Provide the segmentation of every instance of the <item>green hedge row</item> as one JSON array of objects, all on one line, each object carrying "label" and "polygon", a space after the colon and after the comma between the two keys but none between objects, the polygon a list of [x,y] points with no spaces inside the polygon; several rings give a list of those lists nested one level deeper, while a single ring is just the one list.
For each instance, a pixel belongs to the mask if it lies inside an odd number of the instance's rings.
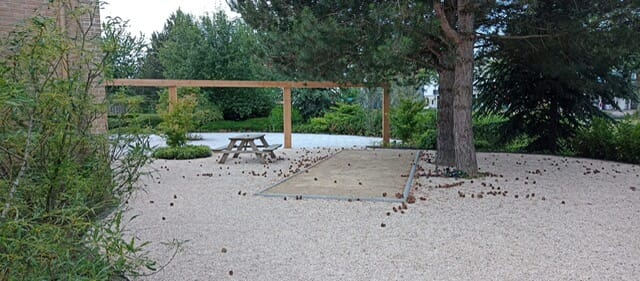
[{"label": "green hedge row", "polygon": [[205,145],[187,145],[180,147],[164,147],[156,149],[153,153],[153,157],[163,159],[188,159],[203,158],[208,157],[212,155],[211,148]]}]

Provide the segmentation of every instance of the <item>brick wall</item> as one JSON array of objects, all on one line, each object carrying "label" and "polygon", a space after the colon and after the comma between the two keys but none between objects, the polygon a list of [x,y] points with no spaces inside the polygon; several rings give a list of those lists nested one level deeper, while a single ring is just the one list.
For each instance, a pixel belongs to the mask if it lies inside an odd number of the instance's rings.
[{"label": "brick wall", "polygon": [[21,23],[25,19],[35,14],[36,11],[48,12],[47,5],[49,1],[47,0],[0,0],[0,34],[1,38],[5,38],[8,32],[9,32],[13,29],[15,25]]},{"label": "brick wall", "polygon": [[[98,1],[92,0],[58,0],[54,1],[46,0],[0,0],[0,40],[5,41],[7,36],[16,26],[21,24],[26,20],[35,15],[39,14],[57,19],[59,24],[63,25],[71,38],[81,38],[78,36],[87,36],[85,42],[88,42],[88,48],[89,52],[85,55],[90,57],[96,65],[100,62],[101,53],[98,43],[101,31],[100,26],[99,5]],[[99,74],[92,85],[91,95],[92,93],[98,103],[104,101],[106,93],[104,88],[101,84],[102,77]],[[106,112],[96,117],[92,124],[92,131],[96,133],[104,133],[108,130]],[[70,58],[69,66],[87,73],[92,73],[97,70],[89,64],[85,63],[73,63],[74,58]],[[89,12],[83,15],[79,20],[75,20],[70,14],[70,11],[77,8],[86,8]],[[90,31],[85,33],[86,30]]]}]

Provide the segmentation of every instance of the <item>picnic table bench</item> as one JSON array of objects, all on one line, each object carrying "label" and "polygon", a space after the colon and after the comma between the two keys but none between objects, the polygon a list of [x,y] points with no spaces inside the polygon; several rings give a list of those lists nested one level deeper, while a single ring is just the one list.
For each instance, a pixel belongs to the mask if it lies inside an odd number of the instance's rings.
[{"label": "picnic table bench", "polygon": [[[220,164],[225,163],[230,153],[233,154],[233,158],[237,158],[240,154],[249,153],[255,154],[257,158],[266,164],[266,157],[276,158],[274,151],[283,145],[279,144],[268,144],[265,138],[265,134],[244,134],[235,136],[229,138],[229,143],[230,144],[213,148],[212,151],[224,153],[219,161]],[[259,140],[259,144],[256,144],[255,140]]]}]

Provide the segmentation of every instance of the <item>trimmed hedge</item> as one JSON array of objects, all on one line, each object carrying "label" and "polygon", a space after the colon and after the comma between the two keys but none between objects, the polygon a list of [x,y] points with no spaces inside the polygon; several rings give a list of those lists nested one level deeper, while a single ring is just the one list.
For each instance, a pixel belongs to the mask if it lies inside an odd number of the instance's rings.
[{"label": "trimmed hedge", "polygon": [[153,153],[153,157],[163,159],[179,159],[177,160],[188,159],[203,158],[208,157],[212,155],[211,148],[205,145],[187,145],[180,147],[164,147],[156,149]]}]

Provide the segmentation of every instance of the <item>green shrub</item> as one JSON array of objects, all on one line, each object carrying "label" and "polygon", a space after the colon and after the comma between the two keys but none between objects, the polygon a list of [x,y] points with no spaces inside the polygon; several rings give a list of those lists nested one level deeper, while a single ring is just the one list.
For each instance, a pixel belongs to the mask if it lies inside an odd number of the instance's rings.
[{"label": "green shrub", "polygon": [[301,115],[304,120],[309,120],[312,118],[322,116],[340,98],[340,93],[331,89],[295,89],[292,97],[293,99],[293,106]]},{"label": "green shrub", "polygon": [[[195,104],[196,104],[191,117],[193,121],[193,130],[198,130],[204,125],[217,120],[222,120],[222,112],[219,107],[209,101],[205,94],[198,88],[178,88],[178,101],[186,97],[195,100]],[[168,109],[169,100],[168,94],[168,90],[164,89],[159,92],[159,101],[157,105],[157,112],[166,112]]]},{"label": "green shrub", "polygon": [[418,135],[417,131],[419,130],[419,113],[423,111],[425,106],[425,101],[423,100],[402,99],[398,107],[394,108],[391,113],[392,136],[399,139],[404,143],[408,143],[414,135]]},{"label": "green shrub", "polygon": [[136,126],[152,128],[157,128],[158,125],[163,121],[159,114],[139,114],[135,119],[134,123]]},{"label": "green shrub", "polygon": [[124,128],[129,127],[140,127],[154,129],[162,122],[162,118],[157,114],[126,114],[122,115],[109,115],[108,120],[108,125],[110,129]]},{"label": "green shrub", "polygon": [[225,120],[232,120],[236,121],[250,119],[248,118],[266,117],[268,116],[275,104],[277,94],[271,89],[232,89],[216,89],[211,91],[210,98],[221,110]]},{"label": "green shrub", "polygon": [[[272,110],[268,118],[269,120],[269,131],[276,132],[283,132],[283,105],[276,105]],[[296,108],[292,108],[292,126],[301,123],[303,119],[300,113]]]},{"label": "green shrub", "polygon": [[326,127],[328,132],[333,134],[354,135],[364,135],[366,131],[365,125],[366,115],[363,108],[357,104],[343,104],[341,103],[334,107],[321,118],[314,118],[310,121],[316,127],[320,129]]},{"label": "green shrub", "polygon": [[640,124],[634,122],[630,119],[626,119],[619,121],[615,121],[599,118],[593,120],[590,126],[580,129],[572,140],[571,144],[576,156],[625,162],[632,163],[640,163]]},{"label": "green shrub", "polygon": [[399,103],[398,107],[393,109],[391,115],[392,136],[401,140],[405,146],[429,149],[435,149],[437,138],[436,124],[437,120],[437,112],[432,109],[424,109],[425,105],[425,101],[421,100],[406,99],[402,99]]},{"label": "green shrub", "polygon": [[616,137],[615,139],[618,159],[617,160],[630,163],[640,163],[640,123],[633,123],[631,120],[627,119],[623,121],[618,123],[616,127]]},{"label": "green shrub", "polygon": [[269,118],[265,117],[261,117],[259,118],[253,118],[240,121],[221,120],[208,123],[201,127],[200,130],[204,131],[213,132],[242,132],[246,131],[255,132],[266,132],[270,131],[270,122]]},{"label": "green shrub", "polygon": [[617,156],[616,148],[615,129],[611,121],[601,118],[595,118],[590,126],[580,129],[577,133],[572,144],[577,156],[587,157],[591,158],[611,160],[615,160]]},{"label": "green shrub", "polygon": [[474,142],[478,150],[483,151],[506,151],[504,141],[505,137],[501,128],[507,120],[506,118],[496,115],[482,115],[478,116],[474,116],[473,121]]},{"label": "green shrub", "polygon": [[[122,232],[123,205],[138,185],[144,166],[150,161],[148,139],[138,134],[93,134],[92,120],[107,108],[97,103],[89,91],[98,81],[100,66],[95,64],[95,53],[83,36],[71,38],[61,31],[54,17],[35,16],[25,20],[7,40],[0,40],[0,47],[3,51],[0,67],[0,112],[4,113],[0,121],[0,239],[0,280],[117,280],[125,276],[135,278],[143,266],[153,267],[142,248],[146,244]],[[80,5],[69,7],[68,14],[83,18],[93,10]],[[59,65],[61,58],[72,58],[73,67],[69,67],[67,75],[61,75]],[[69,21],[70,28],[78,29],[74,22]]]},{"label": "green shrub", "polygon": [[203,158],[208,157],[212,155],[211,149],[207,146],[203,145],[186,145],[179,147],[167,147],[157,148],[153,153],[153,157],[163,159],[188,159]]},{"label": "green shrub", "polygon": [[196,96],[186,96],[181,98],[173,105],[173,109],[169,110],[161,109],[160,114],[164,121],[158,126],[166,140],[167,145],[171,147],[179,147],[185,145],[187,141],[187,133],[195,127],[194,115],[197,104]]},{"label": "green shrub", "polygon": [[437,139],[437,134],[436,129],[426,129],[426,131],[424,131],[417,136],[412,142],[416,146],[420,148],[427,149],[436,149]]},{"label": "green shrub", "polygon": [[382,111],[378,109],[373,110],[369,110],[365,111],[365,136],[378,136],[378,137],[382,135]]}]

